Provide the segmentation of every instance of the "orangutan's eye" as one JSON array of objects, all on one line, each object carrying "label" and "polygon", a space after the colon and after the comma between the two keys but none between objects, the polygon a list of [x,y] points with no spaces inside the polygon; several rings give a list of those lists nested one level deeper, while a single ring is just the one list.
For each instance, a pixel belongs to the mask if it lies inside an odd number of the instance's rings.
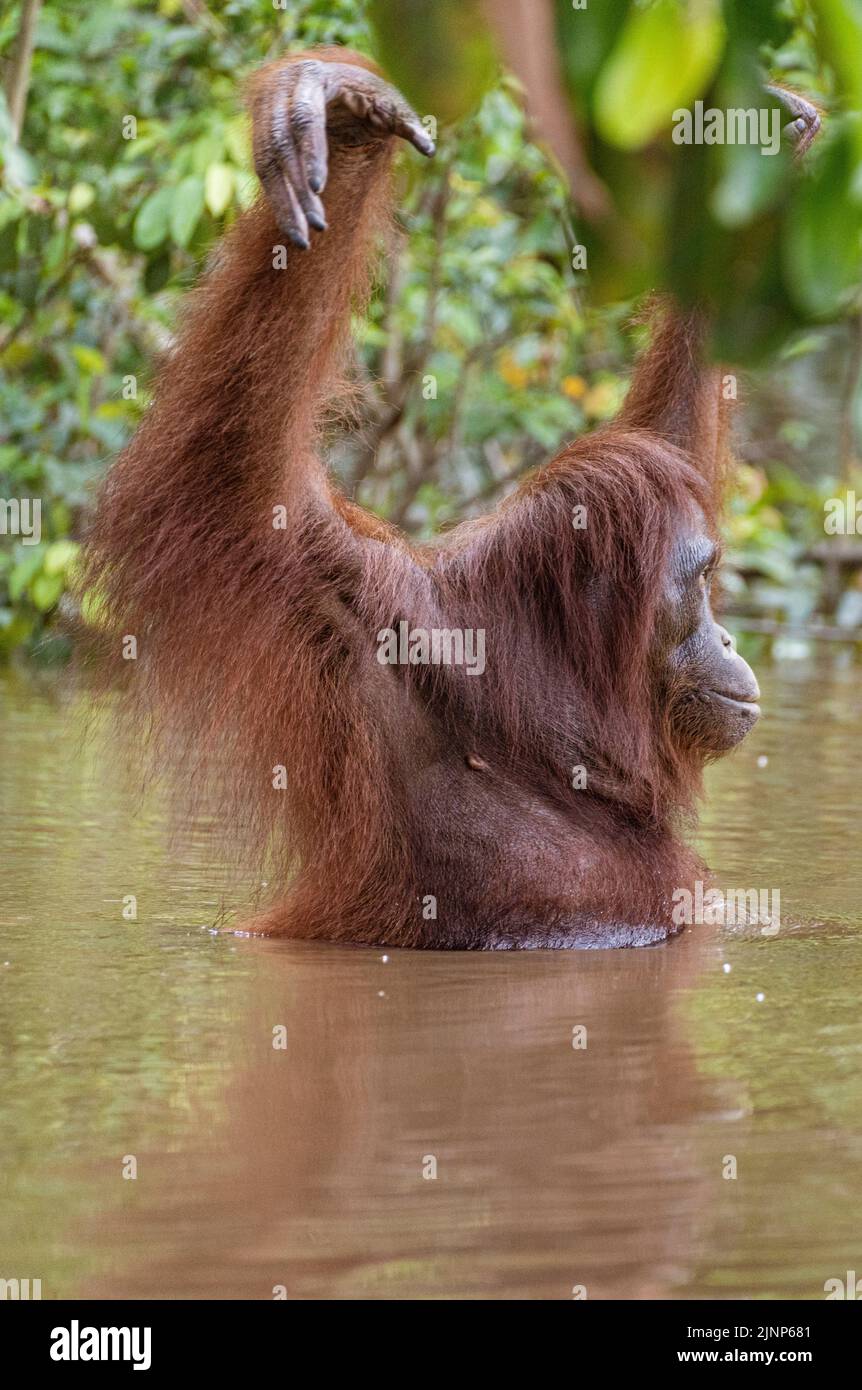
[{"label": "orangutan's eye", "polygon": [[709,594],[715,573],[716,565],[714,561],[710,561],[698,575],[698,585],[702,593]]}]

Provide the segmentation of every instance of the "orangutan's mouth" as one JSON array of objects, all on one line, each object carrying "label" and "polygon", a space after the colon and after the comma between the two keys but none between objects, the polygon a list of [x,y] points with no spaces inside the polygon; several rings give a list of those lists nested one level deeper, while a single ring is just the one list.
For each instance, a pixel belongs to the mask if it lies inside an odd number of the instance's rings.
[{"label": "orangutan's mouth", "polygon": [[754,718],[760,717],[761,709],[756,699],[746,700],[723,694],[713,690],[705,691],[708,696],[729,708],[733,708],[750,715]]}]

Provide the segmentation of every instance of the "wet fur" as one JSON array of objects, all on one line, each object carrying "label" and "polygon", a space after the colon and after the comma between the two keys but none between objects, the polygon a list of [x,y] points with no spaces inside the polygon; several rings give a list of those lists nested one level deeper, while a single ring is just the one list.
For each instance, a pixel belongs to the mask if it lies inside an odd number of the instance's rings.
[{"label": "wet fur", "polygon": [[[616,945],[649,942],[672,932],[671,893],[704,872],[676,833],[700,786],[701,760],[678,747],[666,716],[674,694],[656,680],[650,657],[657,607],[677,517],[694,500],[716,521],[720,430],[715,379],[700,366],[698,324],[670,315],[660,322],[619,423],[571,444],[492,515],[459,528],[435,545],[416,547],[334,491],[320,458],[320,428],[338,388],[352,309],[368,294],[374,246],[391,213],[391,140],[333,148],[325,200],[329,228],[305,252],[287,245],[287,269],[272,269],[273,246],[285,243],[264,200],[242,216],[221,245],[215,267],[191,297],[177,346],[160,373],[153,406],[103,486],[88,542],[85,584],[103,598],[98,669],[105,684],[125,676],[124,706],[134,738],[149,738],[158,763],[210,787],[243,852],[268,859],[274,903],[251,928],[291,936],[418,947]],[[485,628],[487,667],[480,677],[455,667],[381,666],[376,634],[402,619],[417,627]],[[139,660],[121,661],[123,634],[137,635]],[[288,507],[288,529],[273,529],[274,506]],[[588,507],[588,528],[573,530],[574,506]],[[575,765],[587,767],[587,789],[570,787]],[[273,789],[273,768],[287,767],[289,789]]]}]

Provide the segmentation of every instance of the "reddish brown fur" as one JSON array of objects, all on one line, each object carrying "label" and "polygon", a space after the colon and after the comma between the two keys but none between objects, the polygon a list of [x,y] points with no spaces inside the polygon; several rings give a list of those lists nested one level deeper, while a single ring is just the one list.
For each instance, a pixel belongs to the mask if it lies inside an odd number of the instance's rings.
[{"label": "reddish brown fur", "polygon": [[[284,241],[264,200],[241,218],[219,250],[217,266],[192,298],[178,346],[159,377],[154,406],[104,485],[89,541],[87,581],[104,595],[106,668],[133,667],[127,697],[139,730],[154,725],[160,758],[216,784],[239,841],[274,858],[275,904],[256,927],[289,935],[416,946],[601,944],[659,937],[668,931],[671,891],[701,873],[697,860],[676,840],[674,822],[698,792],[700,761],[679,751],[666,724],[667,693],[655,681],[649,651],[675,521],[694,499],[715,520],[716,388],[699,367],[692,331],[662,330],[638,375],[620,424],[571,444],[491,517],[459,528],[438,545],[416,548],[333,491],[319,458],[318,431],[337,386],[352,306],[367,293],[372,247],[390,209],[390,140],[333,149],[325,200],[329,228],[306,252],[287,246],[287,270],[272,269],[272,247]],[[476,678],[455,667],[382,667],[376,660],[378,631],[404,618],[413,626],[486,629],[487,670]],[[138,636],[139,661],[121,663],[121,637]],[[570,789],[574,764],[589,767],[589,791]],[[572,508],[587,505],[589,527],[573,532]],[[668,404],[658,385],[670,372],[679,388]],[[271,524],[276,504],[289,507],[287,531]],[[287,768],[289,790],[273,789],[273,768]],[[437,898],[437,920],[422,915],[427,895]]]}]

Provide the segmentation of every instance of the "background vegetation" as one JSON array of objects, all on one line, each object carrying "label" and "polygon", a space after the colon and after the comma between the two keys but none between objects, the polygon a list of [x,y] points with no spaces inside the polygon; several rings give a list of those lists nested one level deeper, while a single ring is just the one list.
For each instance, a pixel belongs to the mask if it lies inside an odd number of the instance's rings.
[{"label": "background vegetation", "polygon": [[[862,556],[822,564],[823,500],[862,483],[858,470],[862,394],[860,297],[862,16],[859,0],[764,0],[609,0],[577,14],[560,0],[556,19],[567,95],[596,180],[607,192],[615,213],[600,226],[573,203],[555,160],[530,138],[516,81],[500,73],[471,0],[210,0],[92,0],[78,4],[18,0],[0,18],[0,164],[0,498],[43,498],[41,544],[0,536],[0,658],[16,651],[46,661],[66,657],[61,620],[91,488],[145,410],[153,357],[169,345],[180,298],[199,273],[216,238],[255,194],[240,93],[243,75],[289,47],[342,41],[382,57],[419,109],[441,121],[438,157],[431,165],[404,159],[400,234],[393,238],[371,315],[359,328],[359,430],[333,439],[333,461],[350,491],[418,535],[488,506],[561,443],[613,414],[622,398],[639,330],[629,328],[638,292],[669,283],[683,294],[708,291],[717,304],[721,345],[751,364],[739,441],[740,485],[729,521],[728,602],[748,629],[778,633],[785,655],[801,649],[793,634],[820,609],[836,629],[862,626]],[[745,106],[760,82],[756,61],[827,104],[830,119],[804,173],[740,147],[681,153],[669,140],[670,111],[699,97]],[[572,269],[572,249],[580,240],[589,244],[591,276]],[[24,39],[32,20],[34,40],[29,72]]]}]

